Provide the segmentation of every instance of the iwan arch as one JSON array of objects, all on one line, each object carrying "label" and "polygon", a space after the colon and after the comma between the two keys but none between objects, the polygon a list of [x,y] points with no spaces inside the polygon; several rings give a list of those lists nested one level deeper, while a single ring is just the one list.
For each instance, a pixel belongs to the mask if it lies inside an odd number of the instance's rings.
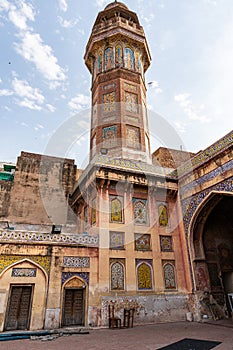
[{"label": "iwan arch", "polygon": [[[0,246],[0,330],[17,329],[38,329],[80,325],[108,326],[108,305],[113,303],[120,318],[125,307],[135,308],[135,323],[185,321],[187,312],[191,312],[195,320],[202,320],[204,314],[211,318],[229,317],[231,311],[230,296],[233,292],[233,238],[231,213],[233,205],[233,131],[197,154],[161,148],[151,154],[146,103],[146,91],[145,74],[150,65],[151,57],[143,29],[136,14],[119,2],[113,2],[97,15],[85,53],[85,62],[92,76],[92,106],[90,132],[90,162],[86,169],[77,170],[73,160],[22,152],[18,158],[14,178],[5,172],[0,181]],[[21,300],[25,301],[25,307],[20,309]]]}]

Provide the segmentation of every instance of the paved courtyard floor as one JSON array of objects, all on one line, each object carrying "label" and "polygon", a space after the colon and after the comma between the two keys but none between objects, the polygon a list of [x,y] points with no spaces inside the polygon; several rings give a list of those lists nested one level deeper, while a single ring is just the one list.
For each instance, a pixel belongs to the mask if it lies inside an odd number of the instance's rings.
[{"label": "paved courtyard floor", "polygon": [[128,350],[154,350],[185,338],[220,341],[221,344],[214,348],[214,350],[233,350],[233,322],[231,321],[226,324],[216,323],[214,324],[187,322],[146,325],[127,329],[98,329],[90,330],[90,334],[76,334],[60,337],[51,341],[31,340],[28,339],[24,340],[6,341],[0,342],[0,350],[83,350],[117,350],[121,349]]}]

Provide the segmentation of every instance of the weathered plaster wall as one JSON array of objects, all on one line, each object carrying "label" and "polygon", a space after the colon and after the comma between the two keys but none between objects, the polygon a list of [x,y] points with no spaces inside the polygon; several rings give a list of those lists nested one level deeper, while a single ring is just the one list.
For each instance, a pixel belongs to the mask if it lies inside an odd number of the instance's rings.
[{"label": "weathered plaster wall", "polygon": [[134,324],[140,324],[160,322],[186,321],[186,313],[189,312],[188,299],[187,295],[168,294],[164,295],[154,294],[139,296],[141,295],[134,295],[126,297],[125,296],[105,297],[101,297],[102,307],[102,321],[103,325],[108,325],[108,306],[110,302],[115,305],[116,314],[123,320],[123,312],[124,308],[132,307],[135,308],[134,319]]},{"label": "weathered plaster wall", "polygon": [[9,208],[10,200],[10,195],[13,183],[12,181],[2,181],[4,180],[0,181],[0,219],[3,219],[7,217]]},{"label": "weathered plaster wall", "polygon": [[68,194],[71,193],[75,181],[76,173],[76,167],[73,160],[51,157],[30,153],[22,152],[18,160],[13,185],[10,196],[10,203],[8,216],[8,220],[12,222],[40,224],[47,224],[51,223],[60,224],[66,223],[68,210],[67,199]]}]

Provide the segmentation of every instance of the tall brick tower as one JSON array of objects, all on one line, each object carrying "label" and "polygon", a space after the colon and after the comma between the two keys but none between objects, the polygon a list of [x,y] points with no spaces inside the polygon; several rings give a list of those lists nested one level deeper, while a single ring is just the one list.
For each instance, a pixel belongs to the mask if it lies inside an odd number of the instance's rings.
[{"label": "tall brick tower", "polygon": [[92,110],[91,127],[90,150],[90,161],[94,158],[96,154],[104,153],[111,157],[117,158],[138,160],[151,163],[150,148],[150,143],[146,103],[146,90],[144,74],[150,65],[151,57],[143,29],[138,20],[137,14],[129,10],[123,3],[115,1],[106,6],[104,10],[99,13],[93,27],[86,49],[85,58],[85,62],[92,76]]},{"label": "tall brick tower", "polygon": [[[163,308],[169,311],[169,318],[179,319],[176,310],[187,310],[185,303],[187,291],[190,287],[187,261],[185,241],[182,222],[177,219],[176,213],[180,212],[177,180],[173,170],[152,165],[150,153],[150,142],[146,103],[146,88],[144,75],[150,64],[151,58],[143,29],[140,25],[137,15],[121,3],[116,1],[109,4],[97,15],[85,53],[85,62],[92,76],[92,106],[90,144],[90,162],[79,178],[69,199],[71,207],[76,215],[77,233],[88,242],[97,242],[98,249],[92,252],[97,265],[91,265],[90,272],[96,279],[88,298],[88,323],[108,325],[108,305],[110,301],[123,308],[136,305],[146,311],[143,315],[135,316],[135,321],[140,323],[142,319],[150,322],[155,319],[158,310],[156,305],[167,305]],[[173,243],[177,250],[173,250]],[[170,310],[172,304],[174,312]]]}]

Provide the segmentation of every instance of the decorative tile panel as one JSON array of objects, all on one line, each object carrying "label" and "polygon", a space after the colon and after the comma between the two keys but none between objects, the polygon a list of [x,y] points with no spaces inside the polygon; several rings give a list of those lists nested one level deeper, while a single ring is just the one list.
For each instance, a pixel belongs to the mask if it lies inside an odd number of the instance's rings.
[{"label": "decorative tile panel", "polygon": [[91,221],[92,225],[95,225],[96,223],[96,199],[95,197],[92,201],[92,205],[91,216]]},{"label": "decorative tile panel", "polygon": [[85,281],[88,286],[89,284],[89,272],[62,272],[62,277],[61,281],[62,285],[69,279],[75,276],[79,277]]},{"label": "decorative tile panel", "polygon": [[134,219],[134,223],[137,224],[146,224],[148,223],[147,214],[147,200],[145,199],[141,199],[133,198],[133,203]]},{"label": "decorative tile panel", "polygon": [[113,68],[114,66],[114,52],[112,47],[108,47],[110,48],[106,48],[104,52],[104,67],[105,71]]},{"label": "decorative tile panel", "polygon": [[233,160],[230,161],[226,163],[214,170],[193,181],[182,187],[182,193],[184,193],[189,190],[190,190],[195,187],[195,186],[204,184],[220,175],[222,175],[227,171],[233,169]]},{"label": "decorative tile panel", "polygon": [[111,282],[110,289],[113,290],[124,290],[124,281],[125,277],[124,274],[124,266],[120,260],[112,262],[110,261],[110,271],[111,279],[110,284]]},{"label": "decorative tile panel", "polygon": [[152,261],[150,260],[144,260],[136,259],[137,273],[137,286],[138,290],[152,290]]},{"label": "decorative tile panel", "polygon": [[97,63],[97,68],[98,72],[101,72],[102,71],[103,63],[103,55],[102,51],[100,51],[98,56]]},{"label": "decorative tile panel", "polygon": [[121,232],[110,232],[110,249],[115,249],[117,250],[126,248],[124,247],[125,239],[125,233]]},{"label": "decorative tile panel", "polygon": [[130,112],[137,113],[138,113],[138,95],[133,93],[127,92],[125,90],[125,96],[126,110]]},{"label": "decorative tile panel", "polygon": [[[128,159],[114,158],[102,155],[97,155],[95,159],[95,164],[98,166],[104,166],[118,169],[122,169],[131,170],[135,172],[144,172],[142,173],[157,175],[173,179],[177,179],[177,173],[168,168],[162,168],[161,166],[157,166],[147,163],[134,161]],[[81,175],[83,178],[86,174],[85,172]]]},{"label": "decorative tile panel", "polygon": [[13,268],[12,271],[12,277],[36,277],[36,273],[37,269],[35,268]]},{"label": "decorative tile panel", "polygon": [[115,83],[110,83],[112,84],[108,84],[103,86],[103,90],[115,89],[116,85]]},{"label": "decorative tile panel", "polygon": [[27,259],[40,265],[49,275],[51,258],[50,256],[43,256],[19,255],[0,255],[0,273],[5,269],[11,265],[20,261],[24,259]]},{"label": "decorative tile panel", "polygon": [[126,49],[125,47],[124,54],[124,64],[126,68],[134,70],[135,63],[134,54],[134,53],[132,49],[127,47]]},{"label": "decorative tile panel", "polygon": [[164,284],[165,290],[173,290],[177,289],[176,283],[175,272],[175,261],[169,260],[163,260],[162,262],[163,266],[164,278]]},{"label": "decorative tile panel", "polygon": [[230,146],[233,145],[233,131],[231,131],[231,132],[215,143],[202,152],[200,152],[189,161],[185,163],[178,168],[178,172],[179,176],[183,176],[184,174],[194,170],[197,167],[204,163],[208,160],[215,156]]},{"label": "decorative tile panel", "polygon": [[158,211],[159,221],[159,225],[164,227],[168,226],[168,210],[167,205],[166,203],[162,203],[158,205]]},{"label": "decorative tile panel", "polygon": [[89,222],[88,218],[89,220],[89,212],[88,208],[89,210],[88,206],[85,206],[84,209],[84,230],[87,230]]},{"label": "decorative tile panel", "polygon": [[103,135],[104,147],[109,148],[115,147],[117,144],[117,128],[114,124],[114,126],[110,126],[103,129]]},{"label": "decorative tile panel", "polygon": [[69,244],[91,246],[98,247],[99,240],[98,236],[83,234],[59,234],[43,233],[33,232],[9,231],[11,232],[5,231],[0,231],[0,242],[35,242],[39,242],[43,243],[45,242],[52,243]]},{"label": "decorative tile panel", "polygon": [[88,257],[75,257],[65,256],[63,260],[63,266],[66,267],[74,267],[85,268],[89,268],[90,266],[90,258]]},{"label": "decorative tile panel", "polygon": [[190,198],[188,198],[182,201],[183,218],[186,235],[188,234],[188,231],[189,225],[194,214],[197,208],[205,198],[207,195],[213,191],[219,192],[233,192],[233,177],[230,178],[220,183],[210,187],[207,189],[203,191],[198,193]]},{"label": "decorative tile panel", "polygon": [[136,92],[137,91],[137,87],[136,86],[125,82],[124,84],[124,88],[127,90]]},{"label": "decorative tile panel", "polygon": [[161,235],[160,238],[160,247],[162,252],[171,252],[173,251],[172,242],[172,237],[170,236]]},{"label": "decorative tile panel", "polygon": [[116,67],[121,67],[123,63],[123,53],[122,46],[118,44],[115,49],[115,59]]},{"label": "decorative tile panel", "polygon": [[116,96],[115,92],[110,92],[112,93],[104,94],[103,97],[103,108],[104,112],[111,112],[115,111],[116,107],[115,103],[116,101]]},{"label": "decorative tile panel", "polygon": [[127,122],[130,123],[138,123],[139,121],[139,117],[134,115],[129,116],[128,114],[126,117]]},{"label": "decorative tile panel", "polygon": [[140,130],[139,128],[127,125],[126,128],[126,145],[129,147],[135,148],[136,149],[140,149]]},{"label": "decorative tile panel", "polygon": [[150,243],[151,235],[149,234],[140,234],[136,233],[135,236],[135,250],[142,251],[150,251],[151,249],[151,241]]},{"label": "decorative tile panel", "polygon": [[140,55],[137,51],[135,55],[135,60],[136,70],[139,71],[140,71],[141,67],[141,60]]},{"label": "decorative tile panel", "polygon": [[114,196],[110,195],[109,197],[110,203],[110,222],[114,222],[123,223],[123,197],[119,196]]}]

